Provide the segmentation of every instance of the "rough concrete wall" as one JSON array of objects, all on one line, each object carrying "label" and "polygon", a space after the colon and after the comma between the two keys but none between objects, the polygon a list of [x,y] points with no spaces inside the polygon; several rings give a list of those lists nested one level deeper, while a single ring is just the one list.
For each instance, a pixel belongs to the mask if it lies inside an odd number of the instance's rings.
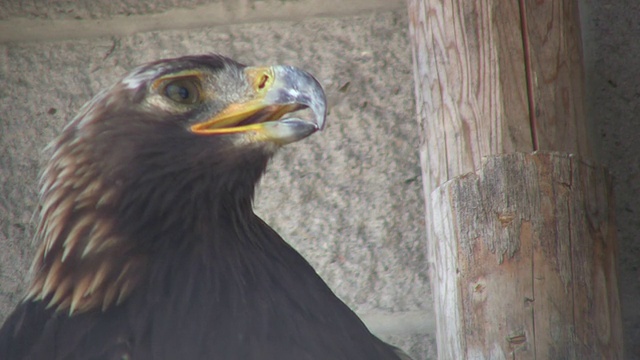
[{"label": "rough concrete wall", "polygon": [[13,41],[45,41],[94,37],[110,35],[122,36],[147,31],[174,29],[191,29],[215,26],[283,20],[290,21],[302,20],[317,16],[325,17],[358,15],[364,12],[397,10],[404,7],[404,0],[210,0],[161,0],[151,1],[129,0],[73,0],[51,1],[29,0],[0,0],[0,42]]},{"label": "rough concrete wall", "polygon": [[[30,0],[3,0],[0,4],[0,20],[34,19],[53,20],[115,20],[122,16],[129,19],[139,16],[149,19],[154,17],[148,15],[160,15],[154,19],[162,18],[168,14],[180,13],[190,15],[190,19],[183,19],[192,22],[201,14],[206,14],[210,19],[210,24],[217,19],[220,13],[225,14],[237,21],[248,16],[257,10],[265,14],[281,13],[281,17],[289,18],[299,11],[307,15],[315,14],[336,15],[348,15],[352,11],[365,12],[373,10],[402,8],[405,3],[401,0],[351,0],[347,1],[339,0],[157,0],[151,1],[129,0],[60,0],[52,1]],[[176,24],[164,24],[163,29],[172,28]]]},{"label": "rough concrete wall", "polygon": [[137,33],[132,35],[0,45],[0,109],[0,322],[20,298],[34,246],[29,239],[33,229],[32,214],[36,204],[36,183],[39,166],[45,161],[41,150],[92,95],[138,64],[155,59],[204,52],[222,53],[247,64],[292,64],[308,70],[316,75],[328,92],[331,108],[326,130],[302,142],[283,149],[272,164],[260,186],[257,198],[257,212],[307,258],[340,297],[361,315],[374,332],[411,353],[416,360],[434,358],[432,308],[425,253],[423,202],[417,151],[418,141],[415,125],[411,57],[408,45],[406,10],[334,19],[320,19]]},{"label": "rough concrete wall", "polygon": [[584,12],[583,31],[584,35],[587,77],[587,101],[590,110],[589,119],[599,136],[601,162],[609,168],[614,178],[614,187],[616,199],[616,213],[620,248],[619,277],[626,359],[640,359],[640,140],[640,41],[640,3],[636,0],[583,0],[581,5]]}]

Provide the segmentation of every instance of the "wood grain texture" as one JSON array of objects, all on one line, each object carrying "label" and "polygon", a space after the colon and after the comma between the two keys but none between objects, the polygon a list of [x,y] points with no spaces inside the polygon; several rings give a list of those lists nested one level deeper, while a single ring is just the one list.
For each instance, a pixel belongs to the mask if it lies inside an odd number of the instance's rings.
[{"label": "wood grain texture", "polygon": [[519,9],[516,1],[451,1],[447,2],[420,0],[410,0],[409,5],[410,38],[412,42],[418,119],[422,132],[422,155],[425,186],[430,191],[449,179],[479,168],[483,156],[516,151],[533,151],[530,135],[522,39],[520,32]]},{"label": "wood grain texture", "polygon": [[438,290],[435,294],[439,358],[447,359],[622,359],[622,336],[616,272],[617,248],[611,183],[604,169],[581,160],[574,156],[555,153],[515,154],[487,157],[478,173],[459,177],[445,184],[432,193],[431,203],[432,213],[431,253],[434,258],[433,278]]},{"label": "wood grain texture", "polygon": [[523,155],[535,150],[554,151],[592,158],[584,109],[584,80],[577,0],[500,0],[469,1],[408,0],[409,24],[413,53],[417,116],[421,134],[420,152],[426,205],[426,223],[436,316],[439,358],[446,359],[490,359],[510,358],[569,359],[620,358],[622,354],[619,305],[615,267],[616,251],[611,191],[604,170],[567,155]]},{"label": "wood grain texture", "polygon": [[[422,133],[421,153],[426,194],[448,180],[478,169],[484,156],[522,151],[527,152],[538,150],[567,152],[591,157],[584,115],[584,85],[579,18],[576,1],[509,0],[461,1],[409,0],[409,22],[413,53],[417,116]],[[538,138],[538,147],[534,146],[533,136]]]},{"label": "wood grain texture", "polygon": [[593,158],[593,150],[589,143],[585,121],[585,85],[578,1],[568,0],[523,0],[526,23],[526,34],[528,38],[533,90],[534,115],[536,119],[539,150],[559,151],[577,154],[586,158]]}]

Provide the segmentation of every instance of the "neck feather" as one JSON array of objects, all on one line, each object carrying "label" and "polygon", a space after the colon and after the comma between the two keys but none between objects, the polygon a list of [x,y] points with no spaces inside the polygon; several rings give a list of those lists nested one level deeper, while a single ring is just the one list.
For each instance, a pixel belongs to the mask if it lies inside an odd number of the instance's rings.
[{"label": "neck feather", "polygon": [[266,167],[267,158],[235,167],[230,164],[225,166],[177,167],[169,172],[166,167],[134,169],[119,177],[103,176],[95,162],[81,156],[62,156],[58,150],[43,175],[41,195],[41,219],[37,234],[41,244],[32,267],[33,278],[25,300],[46,301],[49,306],[72,314],[97,309],[105,310],[124,301],[147,276],[155,254],[163,249],[199,246],[198,241],[205,241],[218,234],[220,226],[226,226],[237,238],[252,239],[249,223],[255,218],[252,209],[254,187]]}]

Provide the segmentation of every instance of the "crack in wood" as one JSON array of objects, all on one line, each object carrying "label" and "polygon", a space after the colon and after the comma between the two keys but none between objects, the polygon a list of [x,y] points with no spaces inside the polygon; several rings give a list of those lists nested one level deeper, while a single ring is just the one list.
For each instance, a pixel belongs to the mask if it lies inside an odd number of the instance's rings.
[{"label": "crack in wood", "polygon": [[533,151],[539,150],[537,117],[536,114],[535,107],[533,75],[531,60],[530,42],[528,29],[525,0],[519,0],[522,39],[523,45],[523,52],[525,64],[525,72],[527,92],[527,98],[529,110],[529,117],[531,136],[533,147]]}]

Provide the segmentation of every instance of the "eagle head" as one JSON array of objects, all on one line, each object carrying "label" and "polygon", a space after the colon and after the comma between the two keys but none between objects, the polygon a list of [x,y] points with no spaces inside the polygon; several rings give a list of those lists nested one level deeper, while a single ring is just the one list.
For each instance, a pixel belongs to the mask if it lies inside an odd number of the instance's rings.
[{"label": "eagle head", "polygon": [[160,241],[167,232],[193,231],[219,217],[234,211],[248,211],[255,186],[266,166],[267,161],[280,146],[303,139],[324,127],[326,112],[325,95],[319,83],[310,74],[290,66],[250,67],[218,55],[204,55],[161,60],[137,68],[87,103],[50,146],[53,155],[42,174],[40,220],[36,237],[42,242],[32,266],[33,277],[25,301],[46,301],[49,307],[72,314],[98,308],[104,310],[123,301],[144,278],[152,252],[165,245]]}]

